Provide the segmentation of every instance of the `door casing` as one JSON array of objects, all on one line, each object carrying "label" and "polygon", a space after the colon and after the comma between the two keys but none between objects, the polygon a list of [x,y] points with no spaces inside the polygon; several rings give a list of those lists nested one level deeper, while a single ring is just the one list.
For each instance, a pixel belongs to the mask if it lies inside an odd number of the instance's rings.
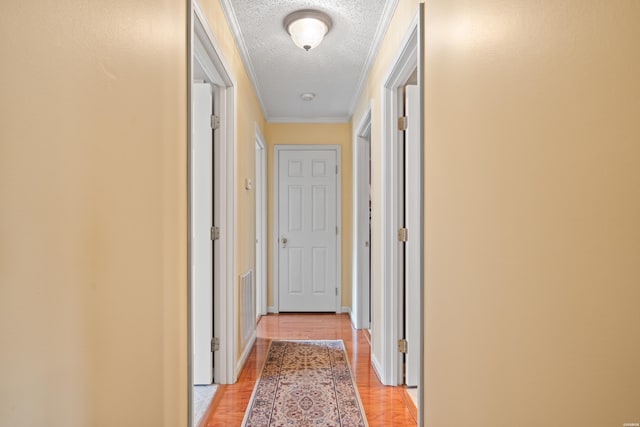
[{"label": "door casing", "polygon": [[381,219],[379,226],[381,227],[383,259],[382,266],[383,297],[382,308],[382,339],[383,343],[380,364],[382,370],[379,374],[384,384],[396,386],[401,382],[398,377],[399,356],[397,346],[399,326],[398,308],[400,303],[397,279],[399,275],[399,264],[397,246],[397,232],[400,225],[397,206],[399,182],[398,171],[399,163],[397,147],[402,137],[396,126],[401,109],[398,91],[407,80],[417,65],[417,15],[412,22],[398,52],[383,82],[382,91],[383,95],[382,134],[382,174],[383,178]]},{"label": "door casing", "polygon": [[[188,83],[187,96],[189,133],[187,151],[191,151],[192,137],[191,132],[192,114],[191,107],[192,87],[194,76],[194,65],[197,61],[206,73],[208,82],[216,86],[217,95],[215,101],[220,121],[215,148],[215,192],[218,203],[215,207],[216,226],[220,226],[221,234],[218,242],[220,250],[215,250],[214,265],[214,334],[220,341],[220,349],[214,353],[214,381],[219,384],[232,383],[237,379],[235,329],[235,322],[227,320],[235,318],[235,297],[233,292],[236,274],[235,269],[235,243],[236,239],[235,220],[236,215],[235,166],[235,94],[236,82],[206,19],[196,0],[190,0],[189,5],[189,41],[187,50],[188,60]],[[187,298],[188,338],[189,424],[193,424],[192,414],[193,410],[193,367],[192,340],[193,326],[191,320],[192,313],[191,298]],[[189,237],[187,242],[188,278],[188,296],[192,295],[193,284],[191,274],[191,242]],[[187,215],[191,217],[193,189],[189,178],[188,186]],[[191,176],[191,159],[188,155],[188,176]],[[192,221],[188,220],[188,236],[191,235]]]},{"label": "door casing", "polygon": [[[372,352],[372,363],[384,385],[398,385],[400,381],[399,374],[400,358],[397,346],[399,331],[399,292],[397,280],[399,273],[397,242],[397,233],[399,226],[398,210],[395,205],[398,195],[398,162],[396,146],[401,137],[397,124],[400,109],[398,91],[417,67],[417,84],[421,88],[420,107],[420,114],[424,114],[424,3],[419,3],[418,9],[401,42],[398,50],[382,82],[382,143],[381,149],[383,186],[382,191],[382,208],[380,226],[382,258],[382,317],[381,333],[383,342],[381,360],[376,360]],[[409,229],[409,234],[419,237],[419,258],[423,260],[424,250],[424,130],[422,119],[419,128],[419,154],[420,160],[418,189],[419,229],[413,232]],[[420,334],[419,344],[420,354],[424,354],[424,268],[419,268]],[[424,359],[418,369],[418,426],[424,426],[424,401],[423,371]]]}]

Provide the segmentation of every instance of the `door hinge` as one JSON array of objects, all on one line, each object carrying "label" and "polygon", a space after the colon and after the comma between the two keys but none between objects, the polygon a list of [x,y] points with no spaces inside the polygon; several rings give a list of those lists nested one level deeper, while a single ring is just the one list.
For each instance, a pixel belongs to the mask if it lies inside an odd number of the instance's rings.
[{"label": "door hinge", "polygon": [[408,125],[407,120],[408,122],[407,116],[403,116],[398,118],[398,130],[401,131],[406,131],[408,127]]},{"label": "door hinge", "polygon": [[211,115],[211,128],[215,130],[219,128],[220,126],[220,117],[216,115]]},{"label": "door hinge", "polygon": [[336,227],[336,235],[340,234],[339,233],[339,229],[337,225]]},{"label": "door hinge", "polygon": [[398,240],[401,242],[407,242],[408,240],[408,229],[406,228],[399,228],[398,231]]},{"label": "door hinge", "polygon": [[338,169],[339,171],[338,166],[337,164],[335,169],[336,173],[337,175],[338,173]]},{"label": "door hinge", "polygon": [[338,288],[335,288],[335,296],[339,295],[338,294]]},{"label": "door hinge", "polygon": [[220,228],[215,226],[213,227],[211,227],[211,240],[215,241],[220,239]]},{"label": "door hinge", "polygon": [[211,352],[214,352],[219,350],[220,344],[219,338],[215,337],[212,337],[211,340]]},{"label": "door hinge", "polygon": [[407,354],[406,353],[408,352],[408,344],[406,339],[399,339],[398,342],[398,352]]}]

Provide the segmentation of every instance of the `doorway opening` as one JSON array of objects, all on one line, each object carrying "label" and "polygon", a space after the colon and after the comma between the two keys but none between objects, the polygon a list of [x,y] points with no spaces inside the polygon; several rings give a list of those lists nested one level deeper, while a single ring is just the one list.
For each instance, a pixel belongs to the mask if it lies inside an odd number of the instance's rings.
[{"label": "doorway opening", "polygon": [[188,296],[187,300],[188,332],[188,369],[189,425],[194,426],[198,421],[195,413],[200,395],[195,393],[196,384],[204,385],[232,383],[236,380],[235,362],[235,323],[225,320],[235,318],[235,296],[233,291],[235,274],[235,214],[236,210],[234,140],[234,89],[235,83],[202,11],[196,1],[192,0],[189,16],[188,77],[188,228]]},{"label": "doorway opening", "polygon": [[354,137],[354,160],[353,164],[354,186],[354,228],[353,249],[354,247],[352,305],[351,318],[355,329],[371,329],[371,255],[372,251],[371,230],[371,134],[371,104],[365,116],[355,130]]},{"label": "doorway opening", "polygon": [[383,324],[382,331],[383,346],[380,377],[386,385],[402,385],[414,389],[419,420],[418,424],[423,425],[422,379],[423,319],[423,222],[423,176],[423,62],[423,27],[424,7],[421,3],[417,12],[383,81],[382,162],[383,179],[382,200],[382,272],[383,286],[382,317]]}]

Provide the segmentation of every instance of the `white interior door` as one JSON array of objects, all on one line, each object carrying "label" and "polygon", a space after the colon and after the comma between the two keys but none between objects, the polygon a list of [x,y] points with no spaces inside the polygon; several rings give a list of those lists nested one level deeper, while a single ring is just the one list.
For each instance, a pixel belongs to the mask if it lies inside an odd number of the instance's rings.
[{"label": "white interior door", "polygon": [[337,297],[337,243],[337,150],[292,150],[278,150],[278,248],[279,311],[314,312],[335,312]]},{"label": "white interior door", "polygon": [[211,229],[213,222],[213,137],[211,125],[211,117],[213,110],[212,86],[207,83],[194,83],[193,88],[193,137],[191,147],[192,194],[191,231],[192,252],[191,256],[192,278],[193,367],[194,385],[213,384],[213,354],[211,350],[211,340],[213,336],[213,243],[211,239]]},{"label": "white interior door", "polygon": [[371,305],[371,283],[370,278],[371,262],[371,193],[370,188],[371,184],[370,159],[370,128],[366,135],[359,137],[357,145],[357,175],[358,185],[355,196],[355,200],[357,204],[357,221],[355,225],[357,236],[356,242],[358,246],[357,261],[357,281],[358,290],[357,297],[359,303],[357,317],[357,328],[362,329],[370,329],[371,319],[370,313]]},{"label": "white interior door", "polygon": [[255,223],[256,234],[256,318],[266,314],[266,183],[266,160],[264,144],[256,137],[255,164],[255,186],[256,224]]},{"label": "white interior door", "polygon": [[420,210],[419,186],[420,174],[420,159],[419,134],[421,117],[420,112],[420,95],[418,86],[407,84],[405,94],[405,114],[407,118],[407,128],[405,135],[405,225],[408,230],[408,238],[405,244],[405,329],[407,344],[407,350],[405,362],[405,381],[407,386],[417,386],[419,381],[420,347],[420,270],[421,266],[420,253]]}]

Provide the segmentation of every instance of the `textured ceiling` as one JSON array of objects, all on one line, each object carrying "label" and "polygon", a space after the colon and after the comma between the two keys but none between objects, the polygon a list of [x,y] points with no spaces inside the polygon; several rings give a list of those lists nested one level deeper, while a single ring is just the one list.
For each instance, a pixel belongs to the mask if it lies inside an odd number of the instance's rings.
[{"label": "textured ceiling", "polygon": [[[398,0],[221,0],[249,75],[268,121],[276,122],[295,121],[301,122],[348,121],[380,42]],[[324,11],[332,18],[333,26],[321,44],[308,52],[294,45],[283,26],[283,20],[286,15],[299,9],[314,9]],[[313,101],[303,101],[299,95],[307,92],[316,93]]]}]

